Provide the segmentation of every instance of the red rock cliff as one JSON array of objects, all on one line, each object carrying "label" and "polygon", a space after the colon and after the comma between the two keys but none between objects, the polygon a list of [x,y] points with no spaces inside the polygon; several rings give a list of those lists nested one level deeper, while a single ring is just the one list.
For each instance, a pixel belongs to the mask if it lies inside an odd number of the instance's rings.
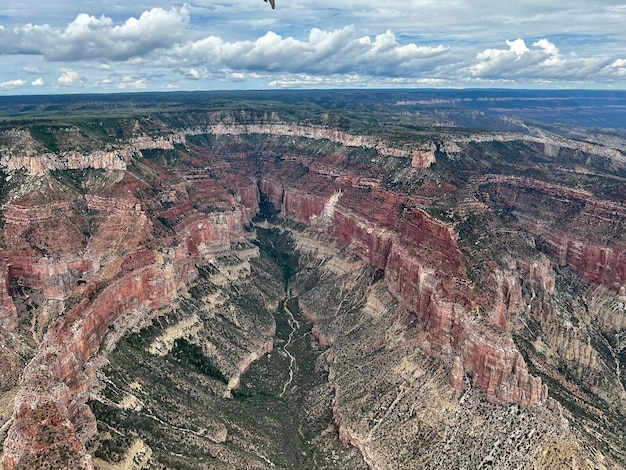
[{"label": "red rock cliff", "polygon": [[531,376],[508,331],[508,314],[515,309],[516,286],[513,280],[502,281],[504,293],[497,299],[493,313],[488,316],[493,326],[486,326],[480,316],[471,312],[477,301],[461,281],[465,273],[465,267],[451,227],[432,218],[420,209],[406,210],[416,204],[409,198],[380,190],[366,191],[347,185],[331,186],[319,176],[308,175],[291,187],[292,182],[270,178],[262,179],[261,190],[282,211],[284,216],[319,227],[385,272],[385,280],[391,293],[423,320],[427,341],[425,346],[431,354],[446,357],[451,353],[460,358],[462,370],[470,376],[474,385],[482,389],[490,400],[500,403],[517,403],[529,405],[547,398],[547,389],[538,378]]},{"label": "red rock cliff", "polygon": [[[54,462],[60,451],[71,468],[94,468],[84,444],[97,433],[95,419],[86,404],[94,379],[93,359],[98,355],[103,340],[114,323],[123,330],[142,324],[170,304],[177,295],[184,291],[196,274],[195,262],[205,263],[216,253],[230,250],[231,243],[244,240],[244,225],[258,205],[256,185],[253,180],[240,180],[241,191],[231,194],[224,190],[213,194],[206,185],[199,184],[192,193],[195,202],[225,200],[229,206],[207,213],[193,209],[186,195],[162,217],[171,217],[174,234],[159,241],[153,239],[152,226],[142,203],[127,190],[138,187],[132,180],[127,180],[116,190],[87,196],[87,204],[95,215],[96,229],[83,250],[71,257],[76,245],[65,245],[66,237],[55,241],[60,257],[49,258],[33,252],[27,241],[9,240],[14,250],[7,254],[0,285],[1,319],[5,327],[14,327],[16,310],[7,291],[8,279],[18,280],[21,285],[40,292],[41,300],[79,298],[79,303],[51,322],[39,345],[37,354],[25,371],[15,405],[14,420],[4,443],[4,468],[36,467],[43,462]],[[35,224],[44,226],[56,223],[46,209],[36,207],[13,211],[9,222],[19,234]]]},{"label": "red rock cliff", "polygon": [[599,200],[587,191],[563,187],[527,178],[496,175],[488,175],[475,182],[483,185],[488,198],[492,201],[513,209],[521,224],[537,236],[537,248],[546,253],[559,265],[570,264],[581,277],[592,283],[604,285],[617,292],[626,292],[626,242],[622,228],[623,221],[626,220],[626,210],[623,205],[614,202]]}]

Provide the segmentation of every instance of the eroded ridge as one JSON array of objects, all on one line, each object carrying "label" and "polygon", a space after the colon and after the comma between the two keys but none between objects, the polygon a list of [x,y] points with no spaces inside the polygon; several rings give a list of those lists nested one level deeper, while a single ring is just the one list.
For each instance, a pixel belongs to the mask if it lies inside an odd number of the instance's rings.
[{"label": "eroded ridge", "polygon": [[213,110],[44,125],[20,122],[0,135],[1,194],[0,303],[0,423],[4,468],[87,468],[131,460],[146,468],[198,468],[224,465],[239,468],[474,468],[491,465],[500,468],[625,466],[626,462],[618,424],[624,420],[623,333],[624,315],[624,147],[600,145],[601,135],[586,142],[519,125],[516,132],[463,131],[459,128],[400,127],[408,118],[396,114],[368,133],[345,130],[328,113],[295,123],[275,112]]}]

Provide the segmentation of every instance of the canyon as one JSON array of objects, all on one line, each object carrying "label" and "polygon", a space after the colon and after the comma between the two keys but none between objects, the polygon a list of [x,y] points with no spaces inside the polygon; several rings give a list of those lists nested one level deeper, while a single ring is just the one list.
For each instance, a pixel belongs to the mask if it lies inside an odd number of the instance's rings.
[{"label": "canyon", "polygon": [[398,128],[396,111],[381,114],[366,134],[341,124],[350,111],[321,110],[294,120],[296,104],[238,103],[230,107],[147,112],[119,117],[43,118],[35,123],[17,118],[1,123],[0,146],[2,232],[0,254],[0,433],[3,469],[54,468],[239,468],[624,468],[626,457],[620,425],[626,415],[623,332],[626,325],[626,156],[622,146],[557,134],[554,129],[526,123],[514,131],[466,129],[453,123]]}]

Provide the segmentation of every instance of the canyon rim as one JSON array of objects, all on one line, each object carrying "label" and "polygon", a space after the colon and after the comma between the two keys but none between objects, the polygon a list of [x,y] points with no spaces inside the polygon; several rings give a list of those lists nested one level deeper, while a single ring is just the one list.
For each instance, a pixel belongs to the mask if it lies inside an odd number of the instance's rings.
[{"label": "canyon rim", "polygon": [[[535,108],[521,92],[364,92],[318,92],[160,94],[17,99],[0,105],[0,364],[0,432],[2,469],[242,468],[345,469],[480,468],[624,468],[626,322],[626,131],[593,111],[626,105],[625,93],[580,95],[580,124],[541,121],[541,105],[562,106],[561,97],[537,91]],[[525,103],[502,110],[503,99]]]}]

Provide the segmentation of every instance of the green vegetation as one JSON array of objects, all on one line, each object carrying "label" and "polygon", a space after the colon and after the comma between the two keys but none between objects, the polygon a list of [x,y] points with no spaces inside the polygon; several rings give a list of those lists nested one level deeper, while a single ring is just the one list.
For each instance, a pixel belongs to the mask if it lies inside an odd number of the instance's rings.
[{"label": "green vegetation", "polygon": [[[428,213],[430,216],[447,223],[451,223],[456,221],[457,219],[453,210],[453,209],[434,202],[434,203],[424,208],[424,211]],[[458,229],[468,233],[470,233],[472,229],[468,226],[467,220],[464,225]]]},{"label": "green vegetation", "polygon": [[195,344],[189,342],[183,338],[175,339],[174,347],[170,353],[173,358],[179,362],[190,365],[198,372],[218,380],[226,384],[228,380],[220,370],[212,364],[210,360],[204,355],[201,348]]},{"label": "green vegetation", "polygon": [[58,152],[59,150],[57,139],[54,132],[54,129],[51,127],[43,125],[35,125],[30,127],[30,132],[32,137],[48,150],[52,152]]},{"label": "green vegetation", "polygon": [[[140,247],[179,257],[164,246],[182,243],[175,232],[186,213],[225,215],[248,194],[240,183],[254,184],[265,176],[328,195],[336,184],[342,185],[343,201],[367,202],[355,214],[393,207],[389,213],[377,213],[386,231],[406,227],[415,211],[423,210],[453,231],[466,273],[436,273],[441,301],[450,293],[461,303],[479,305],[485,320],[495,298],[522,296],[519,307],[511,309],[511,332],[532,373],[549,385],[551,394],[573,418],[575,431],[584,436],[583,446],[606,438],[613,446],[606,455],[622,454],[621,431],[614,429],[625,420],[616,391],[626,363],[626,351],[617,354],[619,331],[598,325],[587,298],[593,289],[567,268],[557,268],[556,290],[547,294],[519,265],[540,260],[551,250],[532,222],[602,242],[626,241],[623,216],[571,191],[566,193],[543,183],[584,191],[619,205],[626,200],[625,168],[621,161],[564,148],[546,150],[541,143],[487,137],[485,129],[529,131],[521,126],[511,129],[477,100],[470,105],[429,106],[428,101],[458,96],[455,91],[428,92],[366,90],[345,92],[230,92],[0,99],[0,130],[23,128],[48,152],[105,150],[128,144],[133,137],[166,135],[216,122],[253,123],[289,122],[325,127],[377,138],[398,149],[436,148],[436,162],[426,168],[414,168],[410,157],[391,157],[374,148],[347,146],[329,140],[280,135],[193,135],[173,149],[133,149],[127,172],[98,170],[55,170],[31,180],[25,171],[0,172],[0,195],[8,208],[12,201],[41,204],[59,200],[69,203],[70,211],[48,223],[44,234],[30,219],[15,247],[25,241],[33,253],[52,258],[65,254],[49,240],[66,233],[82,250],[97,231],[102,213],[88,208],[89,195],[107,197],[119,187],[138,199],[153,231]],[[154,468],[221,468],[225,454],[252,467],[270,460],[278,469],[344,468],[341,454],[330,412],[336,398],[328,384],[329,361],[355,357],[336,353],[349,344],[362,360],[390,353],[395,343],[421,333],[427,320],[399,305],[392,315],[407,315],[406,328],[399,336],[380,319],[376,333],[366,329],[375,322],[363,308],[370,288],[389,293],[379,284],[385,273],[372,267],[359,268],[359,281],[348,285],[297,251],[290,232],[296,224],[284,220],[266,195],[261,194],[259,212],[232,250],[212,255],[184,295],[146,326],[123,337],[109,356],[99,396],[89,403],[98,420],[101,444],[95,455],[112,462],[119,461],[134,440],[140,438],[152,449]],[[12,275],[8,287],[19,313],[20,331],[32,339],[45,301],[43,290],[21,286]],[[545,354],[552,345],[546,331],[556,335],[566,329],[594,353],[597,363],[592,368],[562,357],[560,348]],[[303,318],[312,304],[334,315],[332,321],[321,317],[318,327],[337,328],[331,355],[312,348],[312,325]],[[417,247],[420,262],[428,263],[431,250],[442,256],[437,242]],[[273,334],[273,350],[251,364],[234,390],[228,389],[251,359],[265,352]],[[1,133],[0,150],[22,138],[22,134]],[[379,397],[390,391],[393,384],[382,381],[372,386]],[[106,285],[88,285],[87,300],[94,300]],[[509,184],[506,178],[495,180],[494,175],[519,177],[534,184]],[[374,410],[363,400],[363,411],[374,418],[390,408]],[[493,270],[505,272],[507,286],[497,285]],[[605,211],[590,224],[584,223],[587,211]],[[83,299],[75,292],[64,304],[67,310]],[[77,270],[58,282],[72,283],[83,274]],[[439,357],[424,359],[443,371]],[[486,138],[466,143],[470,133]],[[61,446],[59,458],[73,459]],[[620,139],[625,134],[617,129],[609,134]],[[116,338],[116,325],[110,326],[110,338]]]},{"label": "green vegetation", "polygon": [[257,228],[257,238],[255,242],[259,247],[263,251],[276,262],[283,272],[283,278],[286,290],[289,280],[298,266],[298,254],[294,250],[293,242],[289,237],[288,233],[275,228],[269,229]]},{"label": "green vegetation", "polygon": [[[327,387],[326,371],[320,369],[318,359],[321,352],[311,348],[311,325],[302,317],[297,296],[279,302],[273,315],[276,326],[273,351],[254,362],[242,377],[239,388],[232,391],[232,399],[222,398],[226,381],[233,371],[230,355],[239,347],[247,348],[244,331],[227,320],[234,308],[241,323],[257,321],[268,313],[263,307],[267,298],[284,299],[285,285],[298,269],[299,260],[288,232],[275,229],[258,229],[260,257],[251,260],[252,272],[248,280],[225,287],[217,287],[211,281],[220,271],[219,266],[238,263],[237,257],[218,257],[212,264],[197,267],[199,274],[190,290],[191,298],[181,299],[179,308],[154,320],[151,325],[122,339],[109,357],[111,363],[104,370],[107,378],[101,399],[89,403],[97,418],[101,432],[108,432],[106,439],[102,439],[96,455],[108,461],[119,461],[136,438],[140,438],[152,449],[154,461],[175,469],[221,468],[223,455],[238,456],[241,462],[260,462],[255,449],[271,460],[278,469],[322,468],[322,462],[332,462],[330,450],[341,457],[343,451],[333,438],[331,450],[315,443],[333,425],[327,408],[331,406],[332,393]],[[196,339],[178,338],[164,358],[152,355],[146,350],[164,331],[192,314],[200,316],[206,329]],[[211,318],[204,318],[202,299],[213,296],[218,292],[229,299],[225,307],[212,307]],[[208,356],[200,345],[204,341],[226,341],[230,346],[222,350],[218,356]],[[139,408],[125,409],[117,405],[129,394],[135,394],[143,405]],[[218,446],[213,441],[213,433],[226,427],[230,439]],[[141,384],[141,388],[128,387],[133,382]],[[293,365],[286,351],[296,358]],[[176,448],[176,456],[168,451]]]},{"label": "green vegetation", "polygon": [[178,150],[174,149],[145,149],[141,151],[143,157],[147,159],[152,161],[158,165],[164,167],[171,166],[175,166],[179,164],[181,158],[181,154]]}]

